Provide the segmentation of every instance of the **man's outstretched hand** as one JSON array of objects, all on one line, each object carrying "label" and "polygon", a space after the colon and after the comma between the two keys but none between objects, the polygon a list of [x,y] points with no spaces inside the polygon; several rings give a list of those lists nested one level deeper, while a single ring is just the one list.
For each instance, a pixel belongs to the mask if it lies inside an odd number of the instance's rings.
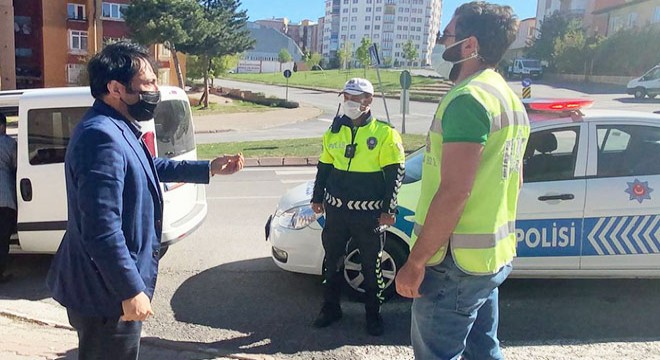
[{"label": "man's outstretched hand", "polygon": [[225,155],[218,157],[211,161],[210,167],[212,175],[220,174],[221,175],[230,175],[235,173],[243,169],[244,165],[244,158],[241,152],[234,155]]}]

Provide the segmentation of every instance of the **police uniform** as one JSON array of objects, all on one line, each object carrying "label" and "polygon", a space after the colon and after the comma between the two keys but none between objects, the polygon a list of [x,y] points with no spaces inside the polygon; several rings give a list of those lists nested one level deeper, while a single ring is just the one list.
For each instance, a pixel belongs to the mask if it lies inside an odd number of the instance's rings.
[{"label": "police uniform", "polygon": [[[382,321],[379,311],[382,300],[383,281],[380,266],[380,259],[384,243],[384,233],[378,231],[380,213],[395,214],[397,206],[397,194],[404,176],[404,162],[405,158],[400,135],[390,124],[376,119],[367,111],[360,126],[355,126],[352,120],[346,116],[336,117],[332,125],[323,138],[323,150],[319,159],[318,168],[313,194],[312,203],[324,203],[326,221],[322,234],[322,241],[326,256],[325,271],[324,307],[321,314],[325,311],[333,312],[335,320],[341,317],[340,303],[340,290],[343,283],[343,262],[348,241],[352,240],[359,250],[362,264],[362,273],[364,277],[365,301],[368,329],[371,321]],[[320,328],[330,324],[321,322]]]}]

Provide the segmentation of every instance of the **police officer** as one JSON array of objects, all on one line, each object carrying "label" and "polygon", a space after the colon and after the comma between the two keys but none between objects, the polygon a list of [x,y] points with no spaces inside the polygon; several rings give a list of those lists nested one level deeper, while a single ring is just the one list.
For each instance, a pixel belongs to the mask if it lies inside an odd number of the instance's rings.
[{"label": "police officer", "polygon": [[383,322],[380,312],[383,281],[380,267],[381,255],[384,244],[383,226],[394,225],[397,202],[397,196],[404,174],[404,153],[400,135],[391,125],[374,118],[370,110],[374,92],[373,86],[367,79],[353,78],[346,83],[340,95],[343,95],[343,116],[337,116],[323,138],[323,150],[319,160],[312,200],[312,207],[315,213],[319,214],[325,211],[326,221],[322,234],[322,241],[325,252],[325,282],[323,307],[314,323],[314,327],[326,327],[341,318],[340,291],[343,281],[343,260],[349,239],[355,243],[360,252],[365,293],[366,328],[369,335],[378,336],[383,333]]}]

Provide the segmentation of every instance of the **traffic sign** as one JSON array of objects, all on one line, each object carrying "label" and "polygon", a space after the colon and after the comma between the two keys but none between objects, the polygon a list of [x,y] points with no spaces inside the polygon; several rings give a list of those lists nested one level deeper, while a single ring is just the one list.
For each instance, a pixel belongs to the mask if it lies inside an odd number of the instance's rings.
[{"label": "traffic sign", "polygon": [[288,70],[284,70],[283,74],[286,79],[290,78],[292,74],[291,70],[287,69]]},{"label": "traffic sign", "polygon": [[524,87],[528,87],[532,85],[532,80],[529,78],[524,78],[522,81],[522,86]]},{"label": "traffic sign", "polygon": [[372,64],[376,65],[380,65],[381,63],[377,48],[376,44],[374,43],[368,48],[371,58],[371,60]]},{"label": "traffic sign", "polygon": [[407,70],[405,70],[401,72],[400,77],[400,84],[402,88],[402,89],[407,90],[410,88],[412,79],[411,78],[410,72]]}]

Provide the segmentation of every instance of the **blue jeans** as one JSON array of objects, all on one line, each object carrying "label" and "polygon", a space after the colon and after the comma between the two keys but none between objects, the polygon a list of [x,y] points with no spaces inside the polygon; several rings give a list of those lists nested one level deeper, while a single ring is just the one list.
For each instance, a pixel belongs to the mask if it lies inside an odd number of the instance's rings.
[{"label": "blue jeans", "polygon": [[78,360],[138,360],[142,323],[138,321],[123,322],[117,317],[103,317],[87,316],[79,314],[71,310],[67,309],[70,324],[74,327],[78,334],[79,341]]},{"label": "blue jeans", "polygon": [[497,336],[498,322],[498,286],[507,278],[512,268],[510,262],[495,274],[483,276],[468,275],[457,267],[449,251],[446,257],[439,265],[426,267],[425,276],[420,288],[421,298],[415,299],[412,306],[411,339],[416,359],[424,360],[431,359],[451,360],[463,358],[470,360],[504,359]]}]

